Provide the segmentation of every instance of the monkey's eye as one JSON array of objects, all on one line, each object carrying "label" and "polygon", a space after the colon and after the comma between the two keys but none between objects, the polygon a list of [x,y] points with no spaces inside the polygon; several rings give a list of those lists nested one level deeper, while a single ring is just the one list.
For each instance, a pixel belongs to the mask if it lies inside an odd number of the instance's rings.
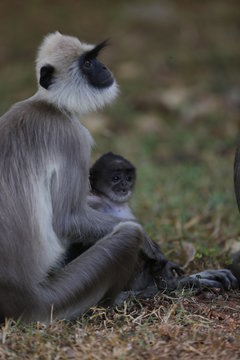
[{"label": "monkey's eye", "polygon": [[91,61],[89,60],[85,60],[84,63],[84,67],[88,69],[91,67]]},{"label": "monkey's eye", "polygon": [[128,182],[132,181],[132,177],[130,176],[126,176],[126,181]]},{"label": "monkey's eye", "polygon": [[112,179],[113,182],[116,182],[120,180],[120,177],[118,176],[113,176]]}]

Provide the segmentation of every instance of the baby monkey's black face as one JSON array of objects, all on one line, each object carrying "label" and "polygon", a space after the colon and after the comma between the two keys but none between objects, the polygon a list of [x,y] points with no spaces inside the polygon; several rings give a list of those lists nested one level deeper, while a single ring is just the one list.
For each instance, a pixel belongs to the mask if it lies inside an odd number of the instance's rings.
[{"label": "baby monkey's black face", "polygon": [[118,155],[111,153],[107,153],[97,160],[97,161],[93,166],[90,171],[90,180],[92,191],[98,194],[103,194],[113,201],[120,203],[128,201],[132,193],[136,178],[136,171],[133,165],[129,161],[122,157]]},{"label": "baby monkey's black face", "polygon": [[123,161],[120,161],[120,160],[115,163],[110,165],[110,168],[105,175],[105,180],[108,185],[109,189],[120,199],[123,197],[130,196],[135,182],[135,171],[134,169],[129,167],[129,165]]}]

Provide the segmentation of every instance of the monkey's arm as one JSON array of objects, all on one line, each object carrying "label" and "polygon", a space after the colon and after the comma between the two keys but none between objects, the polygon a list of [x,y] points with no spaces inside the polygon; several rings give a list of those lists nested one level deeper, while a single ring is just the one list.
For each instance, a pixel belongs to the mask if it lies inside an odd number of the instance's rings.
[{"label": "monkey's arm", "polygon": [[96,196],[96,195],[91,194],[87,196],[87,202],[90,207],[96,210],[101,210],[102,206],[103,208],[103,203],[101,198],[100,196]]},{"label": "monkey's arm", "polygon": [[84,210],[84,213],[75,213],[70,216],[65,224],[65,232],[67,237],[71,243],[81,243],[85,246],[89,247],[96,243],[97,241],[110,233],[116,225],[122,222],[129,222],[129,220],[115,217],[92,208],[87,205]]}]

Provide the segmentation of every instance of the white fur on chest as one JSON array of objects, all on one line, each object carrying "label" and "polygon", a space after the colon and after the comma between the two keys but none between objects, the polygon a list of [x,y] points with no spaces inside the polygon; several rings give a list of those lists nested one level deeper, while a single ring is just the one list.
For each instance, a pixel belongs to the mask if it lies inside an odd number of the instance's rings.
[{"label": "white fur on chest", "polygon": [[130,219],[134,219],[134,217],[131,211],[131,210],[127,204],[122,204],[124,205],[117,205],[119,206],[114,205],[112,208],[112,215],[116,216],[117,217],[125,218]]},{"label": "white fur on chest", "polygon": [[132,212],[128,204],[129,203],[115,203],[108,199],[104,198],[105,201],[102,202],[102,206],[100,210],[103,212],[110,214],[110,215],[122,218],[131,219],[135,219],[135,217]]},{"label": "white fur on chest", "polygon": [[97,210],[106,214],[117,217],[131,220],[135,220],[136,219],[132,212],[130,207],[127,202],[123,203],[117,203],[112,201],[105,196],[101,195],[102,196],[95,195],[90,193],[87,200],[90,207],[92,207]]}]

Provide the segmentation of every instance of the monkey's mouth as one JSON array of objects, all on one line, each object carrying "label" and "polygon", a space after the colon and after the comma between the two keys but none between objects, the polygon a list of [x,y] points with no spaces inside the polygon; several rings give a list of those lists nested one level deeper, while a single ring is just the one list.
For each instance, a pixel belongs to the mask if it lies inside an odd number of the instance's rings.
[{"label": "monkey's mouth", "polygon": [[127,189],[123,189],[119,191],[121,193],[125,195],[129,192],[128,191]]},{"label": "monkey's mouth", "polygon": [[100,82],[99,80],[98,86],[101,87],[108,87],[112,85],[114,81],[114,79],[111,73],[106,77],[106,78],[101,80]]},{"label": "monkey's mouth", "polygon": [[114,78],[110,70],[96,58],[89,57],[89,54],[85,54],[81,55],[78,61],[79,61],[79,66],[82,72],[87,79],[90,85],[91,85],[97,88],[103,88],[110,87],[114,82]]},{"label": "monkey's mouth", "polygon": [[112,192],[111,196],[113,201],[116,202],[120,203],[128,201],[128,200],[131,196],[131,190],[121,189],[123,190],[117,191]]}]

